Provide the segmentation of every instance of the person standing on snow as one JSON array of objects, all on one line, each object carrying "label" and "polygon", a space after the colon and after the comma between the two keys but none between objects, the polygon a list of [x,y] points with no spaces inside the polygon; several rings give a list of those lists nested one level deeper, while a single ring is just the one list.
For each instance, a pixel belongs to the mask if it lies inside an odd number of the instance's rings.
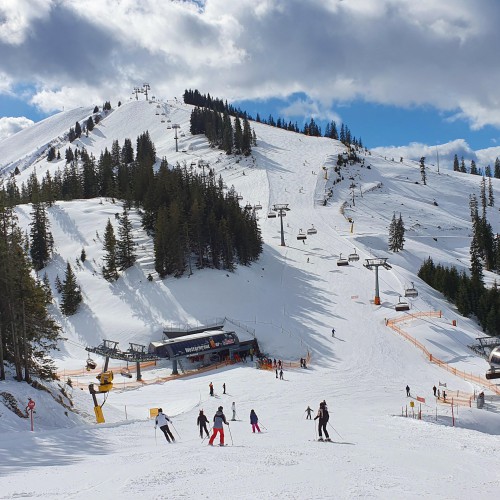
[{"label": "person standing on snow", "polygon": [[213,420],[214,424],[213,425],[213,434],[208,443],[211,446],[213,446],[213,443],[217,434],[219,434],[220,438],[220,446],[224,446],[224,435],[223,424],[229,425],[223,412],[223,407],[219,406],[218,410],[215,414]]},{"label": "person standing on snow", "polygon": [[410,395],[410,388],[407,384],[406,388],[406,392],[408,398]]},{"label": "person standing on snow", "polygon": [[312,411],[312,409],[308,406],[306,410],[304,411],[308,413],[307,414],[306,419],[311,419]]},{"label": "person standing on snow", "polygon": [[322,433],[323,431],[326,437],[326,441],[331,441],[328,432],[326,428],[329,418],[329,414],[325,402],[321,402],[317,415],[313,420],[319,419],[318,426],[318,432],[319,436],[318,441],[323,441]]},{"label": "person standing on snow", "polygon": [[200,432],[200,438],[203,438],[203,431],[205,431],[207,437],[209,436],[209,432],[207,428],[208,420],[206,416],[203,411],[204,410],[200,410],[199,415],[197,419],[197,425],[199,426]]},{"label": "person standing on snow", "polygon": [[281,369],[280,368],[279,377],[282,381],[283,379],[283,370]]},{"label": "person standing on snow", "polygon": [[250,413],[250,423],[252,426],[252,432],[255,433],[255,429],[257,429],[258,432],[261,433],[261,431],[258,425],[258,418],[254,410],[252,409]]},{"label": "person standing on snow", "polygon": [[172,421],[163,413],[162,408],[158,408],[158,414],[155,420],[155,430],[158,425],[161,431],[163,432],[168,442],[175,442],[174,437],[169,428],[168,423]]},{"label": "person standing on snow", "polygon": [[214,390],[212,382],[210,382],[209,385],[210,396],[214,396]]},{"label": "person standing on snow", "polygon": [[435,385],[434,384],[433,389],[434,397],[436,397],[436,395],[437,389]]},{"label": "person standing on snow", "polygon": [[223,383],[223,394],[226,394],[226,385],[227,384]]}]

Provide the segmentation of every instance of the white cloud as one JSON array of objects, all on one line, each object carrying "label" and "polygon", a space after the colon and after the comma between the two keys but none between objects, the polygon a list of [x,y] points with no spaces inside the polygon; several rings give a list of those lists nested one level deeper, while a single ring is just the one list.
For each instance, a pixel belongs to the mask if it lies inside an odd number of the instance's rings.
[{"label": "white cloud", "polygon": [[32,120],[25,117],[0,117],[0,141],[20,131],[21,130],[30,126],[34,123]]},{"label": "white cloud", "polygon": [[121,98],[137,84],[148,81],[156,93],[165,96],[180,95],[185,88],[195,88],[229,100],[291,96],[295,92],[305,92],[318,107],[318,116],[334,103],[357,99],[399,106],[431,105],[441,110],[458,111],[457,117],[468,120],[475,128],[490,124],[500,127],[500,67],[494,64],[500,35],[496,22],[500,15],[500,3],[486,0],[442,2],[431,0],[308,0],[208,0],[204,2],[151,0],[68,0],[64,2],[44,0],[4,0],[0,12],[7,21],[0,25],[0,72],[14,83],[28,83],[41,89],[32,100],[45,110],[86,104],[90,101]]}]

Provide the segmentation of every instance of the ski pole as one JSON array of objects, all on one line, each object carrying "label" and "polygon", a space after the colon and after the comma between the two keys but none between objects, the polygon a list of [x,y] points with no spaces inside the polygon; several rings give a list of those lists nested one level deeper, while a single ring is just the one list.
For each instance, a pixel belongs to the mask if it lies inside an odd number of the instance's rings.
[{"label": "ski pole", "polygon": [[154,429],[155,429],[155,444],[157,447],[157,438],[156,429],[156,425]]},{"label": "ski pole", "polygon": [[336,433],[341,439],[344,439],[336,429],[328,422],[328,424]]},{"label": "ski pole", "polygon": [[[208,436],[207,434],[202,440],[202,444]],[[212,427],[210,427],[209,431],[209,435],[212,430]]]},{"label": "ski pole", "polygon": [[314,425],[315,437],[315,442],[317,440],[317,436],[316,425]]},{"label": "ski pole", "polygon": [[258,421],[260,422],[258,422],[260,426],[261,426],[267,431],[268,430],[266,426],[261,423],[263,422]]},{"label": "ski pole", "polygon": [[170,422],[172,426],[177,434],[179,438],[180,440],[181,438],[178,432],[173,423],[174,422]]},{"label": "ski pole", "polygon": [[232,435],[229,424],[228,423],[228,428],[231,440],[232,446],[234,446],[234,444],[233,440]]}]

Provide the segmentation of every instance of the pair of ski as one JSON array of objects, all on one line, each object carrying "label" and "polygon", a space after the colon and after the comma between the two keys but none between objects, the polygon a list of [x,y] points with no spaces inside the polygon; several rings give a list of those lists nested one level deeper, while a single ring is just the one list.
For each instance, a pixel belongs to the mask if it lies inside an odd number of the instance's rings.
[{"label": "pair of ski", "polygon": [[321,439],[315,439],[312,441],[319,442],[326,442],[333,443],[333,441],[329,438],[324,439],[320,438]]}]

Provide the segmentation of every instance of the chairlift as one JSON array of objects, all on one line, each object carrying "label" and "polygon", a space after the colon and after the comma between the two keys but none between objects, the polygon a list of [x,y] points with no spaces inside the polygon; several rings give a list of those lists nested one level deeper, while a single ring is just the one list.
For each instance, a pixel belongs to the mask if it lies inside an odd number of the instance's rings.
[{"label": "chairlift", "polygon": [[311,227],[307,229],[307,235],[310,235],[317,234],[317,229],[313,226],[315,225],[311,225]]},{"label": "chairlift", "polygon": [[496,368],[491,368],[486,372],[485,377],[488,380],[500,378],[500,369]]},{"label": "chairlift", "polygon": [[156,108],[157,106],[158,110],[160,108],[160,104],[157,104]]},{"label": "chairlift", "polygon": [[124,377],[128,378],[132,378],[132,374],[130,371],[128,367],[128,361],[126,369],[125,367],[120,370],[120,374]]},{"label": "chairlift", "polygon": [[158,116],[160,115],[158,114],[160,114],[157,110],[155,114]]},{"label": "chairlift", "polygon": [[276,212],[272,211],[269,211],[267,217],[270,218],[276,218]]},{"label": "chairlift", "polygon": [[89,355],[86,361],[86,370],[89,371],[93,370],[97,367],[97,363],[91,358],[90,359],[90,355]]},{"label": "chairlift", "polygon": [[348,257],[349,262],[358,261],[359,261],[359,255],[357,254],[355,249],[354,248],[354,252],[349,254]]},{"label": "chairlift", "polygon": [[348,266],[349,264],[349,260],[345,258],[342,258],[342,254],[341,252],[339,259],[337,261],[337,266]]},{"label": "chairlift", "polygon": [[168,119],[167,122],[170,123],[171,123],[171,119]]},{"label": "chairlift", "polygon": [[414,298],[418,296],[418,292],[414,285],[412,281],[412,286],[408,288],[405,289],[405,297],[407,297]]},{"label": "chairlift", "polygon": [[397,304],[395,306],[395,310],[400,312],[403,311],[408,311],[410,308],[409,304],[406,302],[402,301],[402,297],[400,296],[399,295],[399,300]]},{"label": "chairlift", "polygon": [[168,124],[167,129],[171,129],[173,128],[169,125]]},{"label": "chairlift", "polygon": [[237,197],[236,197],[238,201],[239,201],[243,200],[243,196],[240,194],[238,194]]},{"label": "chairlift", "polygon": [[301,230],[303,229],[300,229],[298,234],[297,236],[297,240],[306,240],[307,238],[306,234]]},{"label": "chairlift", "polygon": [[252,205],[249,203],[248,202],[245,206],[245,210],[249,210],[249,211],[253,209]]},{"label": "chairlift", "polygon": [[260,210],[262,209],[262,205],[259,203],[254,206],[254,210]]},{"label": "chairlift", "polygon": [[163,119],[161,119],[161,123],[165,123],[165,120]]},{"label": "chairlift", "polygon": [[180,135],[180,137],[185,137],[185,133],[182,132]]}]

